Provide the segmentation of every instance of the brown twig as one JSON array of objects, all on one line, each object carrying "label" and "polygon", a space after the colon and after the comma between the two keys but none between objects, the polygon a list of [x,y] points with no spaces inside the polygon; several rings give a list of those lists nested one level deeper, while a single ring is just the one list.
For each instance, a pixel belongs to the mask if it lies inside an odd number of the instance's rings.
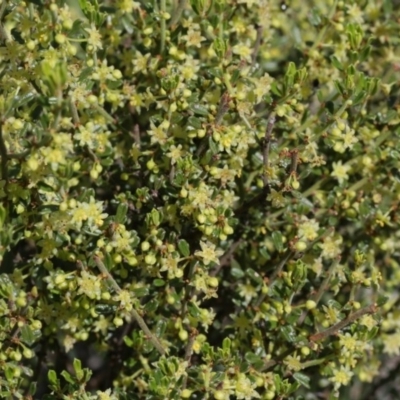
[{"label": "brown twig", "polygon": [[172,17],[169,23],[169,27],[173,29],[175,29],[174,28],[176,24],[179,20],[184,9],[186,5],[186,0],[178,0],[178,4],[176,8],[173,13]]},{"label": "brown twig", "polygon": [[209,276],[216,276],[222,267],[229,264],[235,252],[239,245],[243,242],[243,238],[241,238],[234,242],[233,242],[229,249],[221,256],[219,260],[219,264],[216,266],[214,270],[210,272]]},{"label": "brown twig", "polygon": [[269,165],[269,155],[271,143],[272,132],[276,119],[276,113],[272,111],[268,119],[268,122],[265,134],[263,148],[263,166],[264,164],[263,179],[264,187],[269,188],[268,177],[267,172]]},{"label": "brown twig", "polygon": [[[197,330],[193,328],[191,333],[190,334],[189,340],[186,347],[185,351],[185,355],[184,359],[188,364],[189,367],[193,351],[193,345],[194,345],[197,334]],[[187,385],[187,376],[186,374],[182,383],[182,389],[185,389]]]},{"label": "brown twig", "polygon": [[3,124],[1,120],[0,125],[0,145],[1,165],[1,179],[5,181],[5,182],[7,186],[8,178],[8,165],[7,167],[9,157],[8,154],[6,145],[4,139],[3,132],[3,128],[2,130]]},{"label": "brown twig", "polygon": [[325,339],[329,336],[336,334],[337,332],[358,319],[367,314],[372,314],[376,312],[378,308],[376,304],[372,304],[365,307],[348,315],[345,319],[341,321],[329,328],[323,331],[310,336],[308,341],[313,342],[320,341]]},{"label": "brown twig", "polygon": [[76,127],[80,125],[80,120],[79,116],[75,103],[71,100],[69,103],[72,116],[73,121]]},{"label": "brown twig", "polygon": [[263,31],[263,27],[259,25],[257,25],[256,28],[257,34],[253,52],[251,58],[252,62],[251,65],[253,68],[255,64],[257,59],[258,54],[260,49],[262,38]]},{"label": "brown twig", "polygon": [[[269,279],[269,287],[275,281],[288,261],[301,255],[301,253],[294,250],[288,248],[278,265]],[[325,231],[314,240],[310,242],[305,250],[305,252],[309,251],[314,245],[322,239],[333,231],[333,227]],[[264,300],[267,294],[261,294],[256,302],[255,306],[259,306]]]},{"label": "brown twig", "polygon": [[[334,271],[336,268],[340,260],[340,258],[336,260],[335,260],[330,267],[324,280],[318,290],[316,294],[311,297],[311,300],[315,301],[316,304],[318,304],[323,295],[326,291],[328,287],[329,283]],[[299,316],[298,325],[301,325],[304,321],[308,313],[308,310],[304,310],[300,317]]]},{"label": "brown twig", "polygon": [[[160,352],[161,355],[165,355],[166,351],[161,344],[156,336],[152,333],[143,319],[138,313],[135,309],[131,309],[131,314],[134,319],[138,324],[152,343],[156,349]],[[101,273],[105,275],[116,293],[120,293],[122,290],[107,269],[102,261],[98,256],[94,256],[94,260],[97,266]]]},{"label": "brown twig", "polygon": [[[322,340],[328,337],[337,333],[337,332],[358,319],[364,315],[369,314],[375,313],[378,308],[376,304],[372,304],[357,311],[351,314],[346,318],[338,323],[322,332],[309,336],[309,346],[315,346],[314,342]],[[291,354],[297,351],[297,348],[294,347],[287,350],[283,353],[273,360],[269,360],[265,362],[261,370],[264,372],[270,370]],[[315,360],[314,362],[310,362],[309,366],[315,365]]]},{"label": "brown twig", "polygon": [[215,126],[219,126],[224,116],[229,109],[229,105],[230,97],[228,93],[226,92],[222,95],[217,112],[217,114],[214,122]]},{"label": "brown twig", "polygon": [[291,162],[290,171],[290,175],[296,174],[297,170],[298,161],[299,157],[298,153],[299,153],[297,149],[295,149],[291,151]]},{"label": "brown twig", "polygon": [[135,124],[133,129],[132,136],[135,142],[138,147],[139,149],[141,145],[140,129],[138,124]]}]

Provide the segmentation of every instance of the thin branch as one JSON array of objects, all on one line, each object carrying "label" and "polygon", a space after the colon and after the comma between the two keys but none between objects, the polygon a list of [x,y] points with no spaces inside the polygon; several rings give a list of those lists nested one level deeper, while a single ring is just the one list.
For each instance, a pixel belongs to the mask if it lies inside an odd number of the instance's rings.
[{"label": "thin branch", "polygon": [[[385,364],[385,369],[387,368],[389,369],[383,372],[388,374],[384,377],[382,372],[367,390],[367,393],[363,396],[359,399],[366,400],[375,400],[378,398],[377,393],[380,389],[387,389],[393,385],[394,385],[400,372],[400,357],[398,356],[394,358],[391,358],[389,366]],[[390,364],[395,361],[394,367]]]},{"label": "thin branch", "polygon": [[[194,295],[196,290],[194,287],[190,287],[188,283],[185,287],[185,298],[183,302],[182,301],[181,311],[181,315],[182,321],[187,313],[187,300],[193,298]],[[197,268],[197,263],[193,262],[191,262],[189,266],[189,271],[188,273],[187,282],[190,283],[192,278],[194,275]]]},{"label": "thin branch", "polygon": [[172,183],[175,177],[175,165],[171,165],[169,176],[169,181]]},{"label": "thin branch", "polygon": [[235,252],[239,245],[243,242],[243,238],[241,238],[232,243],[232,244],[228,250],[221,256],[219,260],[219,264],[214,270],[210,272],[209,276],[216,276],[222,267],[229,264]]},{"label": "thin branch", "polygon": [[263,152],[263,166],[264,164],[263,179],[264,187],[269,189],[268,176],[267,174],[269,165],[269,155],[271,143],[272,132],[276,119],[276,113],[272,112],[269,117],[264,139]]},{"label": "thin branch", "polygon": [[2,19],[5,11],[8,4],[6,3],[9,3],[5,0],[3,0],[0,6],[0,19]]},{"label": "thin branch", "polygon": [[[185,351],[185,355],[184,359],[188,364],[189,367],[193,352],[193,348],[198,331],[193,328],[191,333],[190,334],[189,340],[186,347]],[[185,389],[187,385],[187,376],[186,374],[182,383],[182,389]]]},{"label": "thin branch", "polygon": [[6,145],[4,140],[3,131],[3,124],[1,120],[0,123],[0,145],[1,165],[1,179],[4,180],[6,185],[7,185],[8,179],[8,165],[7,167],[9,157],[8,154]]},{"label": "thin branch", "polygon": [[74,123],[76,126],[80,125],[80,120],[79,116],[78,111],[74,102],[72,100],[68,103],[70,104],[70,109],[72,114],[72,118]]},{"label": "thin branch", "polygon": [[299,150],[295,149],[291,151],[291,162],[290,171],[290,175],[296,174],[297,170],[298,161],[299,157],[298,155],[298,151]]},{"label": "thin branch", "polygon": [[[296,255],[296,252],[292,250],[288,249],[285,253],[275,270],[271,277],[269,279],[269,286],[271,286],[273,282],[274,282],[281,272],[285,264]],[[263,302],[267,295],[268,294],[260,294],[255,304],[255,307],[259,307],[262,302]]]},{"label": "thin branch", "polygon": [[263,31],[263,27],[259,25],[256,27],[257,34],[254,49],[251,57],[252,61],[251,66],[254,67],[256,62],[257,58],[260,48],[262,39]]},{"label": "thin branch", "polygon": [[194,328],[190,334],[190,337],[187,345],[185,351],[185,358],[184,356],[185,361],[190,362],[191,357],[193,353],[193,346],[196,338],[197,332]]},{"label": "thin branch", "polygon": [[[4,28],[3,24],[1,22],[0,25],[0,38],[3,38],[6,43],[12,41],[12,36],[8,34],[8,33]],[[8,3],[6,0],[3,0],[0,6],[0,20],[2,19]]]},{"label": "thin branch", "polygon": [[283,269],[283,268],[289,260],[291,260],[296,255],[296,251],[288,249],[279,263],[277,267],[274,271],[272,275],[269,280],[269,285],[271,285],[281,273]]},{"label": "thin branch", "polygon": [[133,128],[132,136],[135,142],[135,143],[138,147],[140,150],[141,145],[140,128],[138,124],[135,124]]},{"label": "thin branch", "polygon": [[179,20],[183,11],[186,6],[186,0],[178,0],[178,4],[175,10],[169,23],[169,28],[170,26],[173,30],[174,29],[176,24]]},{"label": "thin branch", "polygon": [[320,341],[325,339],[329,336],[335,335],[337,332],[358,319],[367,314],[372,314],[376,312],[378,308],[376,304],[372,304],[365,307],[349,315],[348,317],[329,328],[324,331],[314,334],[309,337],[309,341],[312,342]]},{"label": "thin branch", "polygon": [[[131,311],[131,315],[141,328],[157,350],[159,351],[161,355],[165,355],[166,351],[161,344],[156,336],[152,333],[143,319],[134,308]],[[120,293],[122,290],[114,279],[101,260],[98,256],[94,256],[94,260],[97,266],[101,273],[105,275],[116,293]]]},{"label": "thin branch", "polygon": [[[311,300],[315,301],[316,304],[318,304],[323,295],[326,291],[328,288],[329,283],[334,271],[339,263],[339,259],[335,261],[334,261],[330,267],[324,280],[319,288],[317,292],[314,296],[311,296]],[[304,310],[300,317],[298,321],[298,325],[301,325],[304,321],[308,313],[308,310]]]},{"label": "thin branch", "polygon": [[[289,248],[288,248],[278,265],[269,279],[269,287],[275,281],[282,271],[283,268],[290,259],[299,257],[303,252],[298,252]],[[314,245],[332,232],[334,228],[330,228],[326,230],[314,240],[308,244],[307,248],[303,251],[305,252],[309,251]],[[257,300],[255,304],[256,307],[260,306],[260,305],[264,300],[267,295],[262,293]]]},{"label": "thin branch", "polygon": [[222,96],[219,105],[216,117],[214,122],[215,126],[219,126],[224,116],[229,109],[229,102],[231,98],[230,97],[227,91]]},{"label": "thin branch", "polygon": [[[372,304],[357,311],[351,314],[346,318],[333,326],[322,332],[310,336],[308,344],[313,347],[314,342],[322,340],[328,337],[328,336],[335,335],[337,332],[358,319],[367,314],[372,314],[376,312],[378,308],[376,304]],[[273,360],[266,361],[261,369],[264,372],[270,370],[291,354],[298,350],[295,348],[290,348]],[[308,363],[307,367],[315,365],[321,362],[314,360],[312,360]]]},{"label": "thin branch", "polygon": [[166,0],[160,0],[160,11],[161,15],[160,22],[161,35],[160,50],[160,54],[164,54],[166,35],[166,22],[164,13],[166,12]]}]

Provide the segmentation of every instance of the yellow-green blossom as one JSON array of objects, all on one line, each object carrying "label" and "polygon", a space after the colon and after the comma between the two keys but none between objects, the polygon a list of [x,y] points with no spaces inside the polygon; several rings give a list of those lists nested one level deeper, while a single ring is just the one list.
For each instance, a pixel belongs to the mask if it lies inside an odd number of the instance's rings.
[{"label": "yellow-green blossom", "polygon": [[333,171],[331,172],[331,176],[337,179],[340,185],[341,184],[349,178],[348,173],[350,171],[351,167],[347,164],[343,165],[342,161],[337,161],[339,162],[334,162],[332,163]]},{"label": "yellow-green blossom", "polygon": [[219,258],[223,253],[223,251],[219,249],[216,249],[216,245],[210,242],[206,242],[200,241],[201,252],[200,250],[196,251],[195,254],[198,257],[202,259],[202,261],[206,266],[210,264],[210,263],[214,263],[219,264]]},{"label": "yellow-green blossom", "polygon": [[78,287],[79,285],[78,293],[83,294],[92,299],[99,299],[101,295],[101,282],[99,277],[93,275],[86,271],[82,271],[80,277],[78,277]]},{"label": "yellow-green blossom", "polygon": [[93,51],[96,51],[103,48],[102,39],[101,35],[97,28],[96,28],[94,24],[91,24],[90,28],[85,28],[85,30],[88,34],[89,36],[88,40],[88,44],[93,47]]},{"label": "yellow-green blossom", "polygon": [[329,379],[334,383],[334,387],[336,391],[340,386],[345,385],[347,385],[350,381],[352,379],[353,373],[349,368],[341,366],[339,369],[334,369],[333,372],[333,376]]}]

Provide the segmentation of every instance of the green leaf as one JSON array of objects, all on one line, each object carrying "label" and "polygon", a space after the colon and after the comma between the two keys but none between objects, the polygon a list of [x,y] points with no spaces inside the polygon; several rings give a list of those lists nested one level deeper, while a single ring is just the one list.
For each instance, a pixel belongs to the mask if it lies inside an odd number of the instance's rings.
[{"label": "green leaf", "polygon": [[218,148],[214,141],[213,142],[211,135],[209,138],[209,149],[211,150],[212,154],[212,155],[216,155],[218,152]]},{"label": "green leaf", "polygon": [[370,328],[372,329],[368,332],[367,337],[368,340],[371,340],[376,337],[376,336],[379,332],[379,327],[375,326],[376,327]]},{"label": "green leaf", "polygon": [[103,260],[104,264],[108,271],[110,271],[113,267],[114,263],[113,262],[112,257],[110,253],[106,252]]},{"label": "green leaf", "polygon": [[248,363],[256,369],[257,369],[261,368],[264,364],[264,362],[261,357],[251,352],[247,352],[245,355],[245,358]]},{"label": "green leaf", "polygon": [[167,323],[166,321],[161,319],[161,320],[158,321],[156,326],[155,329],[155,335],[159,338],[163,336],[165,332],[167,327]]},{"label": "green leaf", "polygon": [[188,257],[190,254],[190,249],[189,245],[187,241],[183,239],[180,239],[178,242],[178,247],[180,252],[184,257]]},{"label": "green leaf", "polygon": [[63,376],[65,380],[69,383],[73,385],[76,384],[76,383],[72,376],[68,372],[64,370],[64,371],[61,372],[61,376]]},{"label": "green leaf", "polygon": [[151,217],[153,224],[157,227],[160,223],[160,214],[157,209],[153,209],[151,212]]},{"label": "green leaf", "polygon": [[231,265],[230,274],[234,277],[238,279],[243,278],[245,275],[244,271],[242,269],[239,264],[236,260],[232,260]]},{"label": "green leaf", "polygon": [[342,71],[344,70],[344,68],[342,64],[336,56],[331,56],[330,58],[333,66],[339,70]]},{"label": "green leaf", "polygon": [[269,260],[271,257],[267,249],[268,248],[262,247],[260,249],[259,247],[259,252],[262,257],[266,260]]},{"label": "green leaf", "polygon": [[123,224],[125,221],[128,208],[127,204],[123,203],[122,203],[118,205],[118,206],[115,219],[115,222],[119,224]]},{"label": "green leaf", "polygon": [[208,165],[210,164],[214,153],[209,149],[208,149],[205,154],[203,158],[201,160],[201,164],[204,165]]},{"label": "green leaf", "polygon": [[366,218],[371,215],[373,210],[372,210],[371,206],[368,201],[369,200],[365,200],[360,204],[359,209],[359,214],[362,218]]},{"label": "green leaf", "polygon": [[47,375],[50,383],[55,386],[58,386],[57,374],[56,373],[54,370],[49,370]]},{"label": "green leaf", "polygon": [[279,97],[282,96],[282,92],[280,88],[278,88],[278,83],[275,81],[273,81],[271,87],[271,89],[272,93]]},{"label": "green leaf", "polygon": [[384,306],[387,302],[389,298],[388,296],[380,295],[379,295],[377,300],[376,303],[377,306],[380,307]]},{"label": "green leaf", "polygon": [[274,374],[273,377],[274,385],[277,392],[280,393],[282,389],[283,385],[282,383],[282,379],[279,374]]},{"label": "green leaf", "polygon": [[319,11],[315,6],[311,11],[308,16],[308,19],[311,25],[315,26],[319,26],[320,25],[322,21]]},{"label": "green leaf", "polygon": [[293,62],[289,62],[286,74],[288,76],[292,76],[294,77],[296,73],[296,66]]},{"label": "green leaf", "polygon": [[83,370],[82,369],[82,365],[80,360],[76,358],[73,361],[73,365],[76,376],[77,377],[79,381],[83,378],[84,374]]},{"label": "green leaf", "polygon": [[203,116],[207,116],[209,115],[209,111],[204,105],[198,104],[194,104],[190,105],[190,110],[195,114]]},{"label": "green leaf", "polygon": [[28,393],[33,399],[33,395],[36,393],[37,389],[37,382],[31,382],[29,385]]},{"label": "green leaf", "polygon": [[310,377],[304,374],[299,372],[295,372],[293,375],[293,378],[301,385],[309,389],[310,387],[309,383],[310,381]]},{"label": "green leaf", "polygon": [[274,231],[271,236],[272,240],[273,243],[277,251],[280,252],[283,250],[283,243],[282,234],[278,231]]},{"label": "green leaf", "polygon": [[149,287],[145,286],[147,287],[136,288],[132,290],[132,293],[138,298],[146,296],[149,294]]},{"label": "green leaf", "polygon": [[143,308],[146,312],[152,312],[156,311],[159,305],[159,301],[156,299],[152,299],[151,301],[147,302]]},{"label": "green leaf", "polygon": [[190,315],[194,317],[195,318],[199,318],[201,314],[199,309],[195,304],[191,303],[192,304],[189,304],[188,308]]},{"label": "green leaf", "polygon": [[95,308],[96,313],[103,315],[112,314],[116,312],[117,308],[117,306],[116,305],[108,304],[97,304],[96,303]]},{"label": "green leaf", "polygon": [[296,333],[293,327],[289,325],[279,328],[284,337],[286,341],[292,343],[296,341]]},{"label": "green leaf", "polygon": [[228,48],[229,48],[229,44],[227,40],[224,40],[218,37],[214,40],[213,44],[213,48],[220,59],[224,58]]},{"label": "green leaf", "polygon": [[246,274],[254,281],[259,284],[263,283],[263,280],[259,273],[255,271],[251,268],[249,268],[246,270]]},{"label": "green leaf", "polygon": [[[36,341],[37,337],[32,330],[28,325],[24,325],[21,329],[21,338],[22,342],[23,342],[29,346],[30,346]],[[40,336],[40,331],[39,334]]]},{"label": "green leaf", "polygon": [[162,279],[156,279],[153,281],[153,285],[157,287],[161,287],[165,285],[165,281]]},{"label": "green leaf", "polygon": [[297,382],[295,382],[287,386],[285,393],[288,395],[295,392],[301,385]]},{"label": "green leaf", "polygon": [[188,126],[190,126],[196,129],[201,129],[202,127],[202,122],[199,118],[192,116],[188,118]]},{"label": "green leaf", "polygon": [[231,346],[231,342],[230,338],[224,338],[222,345],[222,348],[225,350],[230,350]]}]

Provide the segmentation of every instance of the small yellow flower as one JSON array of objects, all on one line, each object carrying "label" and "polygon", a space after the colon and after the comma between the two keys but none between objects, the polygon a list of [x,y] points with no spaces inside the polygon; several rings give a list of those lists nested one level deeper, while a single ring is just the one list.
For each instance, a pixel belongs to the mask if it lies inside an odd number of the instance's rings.
[{"label": "small yellow flower", "polygon": [[250,62],[251,61],[251,57],[253,50],[251,46],[247,44],[242,43],[234,46],[232,50],[234,54],[236,54],[240,56],[244,59]]},{"label": "small yellow flower", "polygon": [[301,221],[299,226],[298,235],[299,239],[303,239],[304,238],[311,241],[316,239],[318,235],[319,226],[318,222],[314,219],[308,219],[307,217],[303,216],[302,215]]},{"label": "small yellow flower", "polygon": [[330,379],[334,384],[335,390],[337,390],[340,386],[345,385],[347,385],[350,381],[353,375],[353,372],[347,367],[343,367],[343,366],[339,368],[341,369],[334,369],[333,374],[333,375]]},{"label": "small yellow flower", "polygon": [[326,259],[333,259],[339,255],[340,256],[343,239],[341,236],[337,235],[333,236],[329,236],[325,239],[323,243],[319,244],[319,245],[322,249],[322,257]]},{"label": "small yellow flower", "polygon": [[384,347],[383,352],[391,356],[396,356],[400,354],[400,332],[395,332],[397,333],[382,335],[382,339],[384,344]]},{"label": "small yellow flower", "polygon": [[120,301],[121,307],[128,311],[130,311],[132,308],[132,301],[130,293],[126,290],[121,290],[115,297],[117,301]]},{"label": "small yellow flower", "polygon": [[284,360],[284,364],[288,367],[289,370],[294,371],[298,371],[302,369],[303,368],[301,363],[300,360],[300,356],[289,356]]},{"label": "small yellow flower", "polygon": [[214,263],[219,264],[219,257],[223,254],[223,250],[216,249],[216,247],[213,243],[200,241],[200,245],[202,250],[200,251],[196,251],[195,254],[197,257],[201,258],[204,264],[204,265],[208,265],[213,262]]},{"label": "small yellow flower", "polygon": [[102,38],[100,33],[97,29],[94,24],[91,24],[90,28],[86,28],[85,31],[89,34],[88,43],[89,45],[93,46],[93,50],[95,51],[103,48],[102,42]]},{"label": "small yellow flower", "polygon": [[250,379],[245,376],[245,374],[240,374],[236,382],[235,389],[235,394],[237,399],[242,399],[249,400],[261,397],[259,393],[255,390],[256,384],[251,382]]},{"label": "small yellow flower", "polygon": [[173,165],[183,156],[182,145],[177,145],[179,146],[172,145],[170,148],[169,152],[166,154],[171,160],[171,164]]},{"label": "small yellow flower", "polygon": [[194,24],[189,27],[187,34],[181,37],[182,40],[184,40],[187,47],[191,46],[200,48],[201,46],[201,42],[207,39],[201,35],[200,28],[198,24]]},{"label": "small yellow flower", "polygon": [[84,294],[91,299],[99,299],[101,295],[101,285],[100,280],[97,276],[92,275],[86,271],[81,271],[81,277],[78,278],[78,284],[79,288],[78,293],[80,294]]},{"label": "small yellow flower", "polygon": [[343,165],[341,160],[338,162],[334,162],[332,163],[333,171],[331,172],[331,176],[337,179],[339,183],[340,184],[341,184],[349,178],[348,173],[350,171],[351,167],[348,165]]}]

